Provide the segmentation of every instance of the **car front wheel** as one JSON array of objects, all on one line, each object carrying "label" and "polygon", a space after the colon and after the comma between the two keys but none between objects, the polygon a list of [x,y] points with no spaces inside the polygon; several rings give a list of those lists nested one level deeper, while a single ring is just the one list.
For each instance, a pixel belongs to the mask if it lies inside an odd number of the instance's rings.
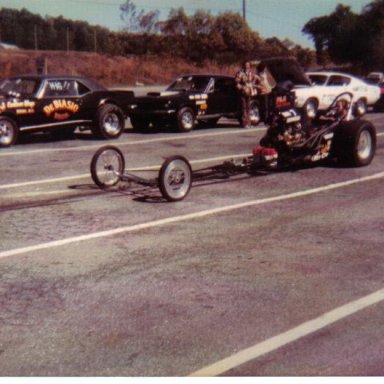
[{"label": "car front wheel", "polygon": [[250,111],[250,115],[251,125],[253,126],[257,126],[260,122],[261,121],[260,110],[258,102],[256,100],[252,100],[251,102]]},{"label": "car front wheel", "polygon": [[356,101],[354,108],[354,114],[359,117],[360,117],[366,114],[367,110],[367,104],[365,100],[364,99],[360,99]]},{"label": "car front wheel", "polygon": [[316,117],[318,109],[318,104],[316,100],[314,99],[308,99],[305,103],[303,107],[303,111],[306,118],[313,119]]},{"label": "car front wheel", "polygon": [[178,111],[176,120],[177,127],[180,132],[188,132],[192,130],[195,126],[195,115],[194,111],[190,108],[188,107],[184,107]]}]

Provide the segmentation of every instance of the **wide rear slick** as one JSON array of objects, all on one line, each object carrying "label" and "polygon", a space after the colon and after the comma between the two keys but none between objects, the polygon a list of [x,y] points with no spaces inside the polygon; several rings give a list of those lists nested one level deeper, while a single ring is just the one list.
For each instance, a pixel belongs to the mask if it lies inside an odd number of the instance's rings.
[{"label": "wide rear slick", "polygon": [[363,120],[351,120],[341,124],[339,128],[335,133],[336,135],[333,147],[333,153],[343,165],[354,167],[366,166],[370,164],[375,154],[376,148],[376,131],[374,126],[370,122]]}]

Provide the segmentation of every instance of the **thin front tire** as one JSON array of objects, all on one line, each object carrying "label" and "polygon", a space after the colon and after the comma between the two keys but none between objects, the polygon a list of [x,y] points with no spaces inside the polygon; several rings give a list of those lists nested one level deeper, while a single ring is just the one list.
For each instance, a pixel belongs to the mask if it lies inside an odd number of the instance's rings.
[{"label": "thin front tire", "polygon": [[165,160],[159,172],[159,186],[162,196],[169,201],[178,201],[184,199],[190,191],[192,183],[192,172],[191,167],[187,159],[182,156],[174,156]]},{"label": "thin front tire", "polygon": [[90,168],[92,178],[95,184],[102,188],[110,187],[116,185],[120,180],[125,168],[125,162],[124,157],[121,150],[114,146],[108,145],[100,148],[95,152],[91,161]]}]

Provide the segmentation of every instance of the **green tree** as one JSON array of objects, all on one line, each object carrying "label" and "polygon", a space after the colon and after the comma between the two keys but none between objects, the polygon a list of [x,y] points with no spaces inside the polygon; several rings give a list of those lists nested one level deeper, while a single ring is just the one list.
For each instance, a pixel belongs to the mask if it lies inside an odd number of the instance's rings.
[{"label": "green tree", "polygon": [[126,2],[120,6],[120,10],[121,12],[120,16],[121,20],[125,23],[125,27],[124,30],[130,32],[137,32],[139,29],[140,19],[142,15],[143,11],[138,11],[136,6],[133,2],[132,0],[126,0]]},{"label": "green tree", "polygon": [[142,10],[139,11],[135,5],[132,0],[126,0],[124,4],[120,5],[120,12],[121,10],[120,18],[125,24],[124,30],[128,32],[135,33],[151,33],[155,32],[159,30],[158,24],[159,10],[149,12],[147,13]]},{"label": "green tree", "polygon": [[383,49],[384,39],[384,0],[376,0],[364,7],[363,13],[360,18],[360,28],[364,30],[360,34],[359,47],[363,47],[364,44],[366,54],[362,56],[362,66],[370,70],[378,69],[380,70],[384,70],[384,53]]},{"label": "green tree", "polygon": [[219,33],[215,28],[215,18],[208,12],[200,10],[195,12],[195,14],[190,17],[187,24],[186,39],[185,43],[187,52],[186,53],[189,59],[194,62],[199,63],[203,62],[206,60],[215,60],[215,53],[223,49],[224,45],[223,39]]},{"label": "green tree", "polygon": [[216,31],[221,37],[224,44],[222,49],[218,53],[218,60],[225,63],[232,63],[242,61],[253,57],[255,53],[254,48],[258,38],[257,34],[251,30],[245,20],[237,13],[230,12],[226,12],[217,16],[215,22],[214,27]]},{"label": "green tree", "polygon": [[168,35],[186,35],[189,28],[189,19],[185,12],[183,7],[176,9],[171,9],[169,13],[168,19],[162,23],[160,29],[163,34]]},{"label": "green tree", "polygon": [[89,27],[86,23],[82,22],[76,22],[73,26],[73,45],[74,43],[73,49],[79,51],[92,51],[93,49],[94,43],[93,34]]},{"label": "green tree", "polygon": [[330,60],[335,63],[341,64],[350,63],[361,70],[361,71],[376,67],[384,67],[382,46],[384,39],[384,0],[375,0],[364,8],[363,13],[359,15],[352,13],[349,6],[338,5],[333,13],[329,15],[311,19],[304,25],[303,32],[310,35],[315,44],[318,63],[324,65]]},{"label": "green tree", "polygon": [[157,9],[156,11],[152,11],[147,13],[143,13],[139,21],[139,26],[141,31],[145,33],[154,33],[159,31],[159,27],[158,18],[160,13]]}]

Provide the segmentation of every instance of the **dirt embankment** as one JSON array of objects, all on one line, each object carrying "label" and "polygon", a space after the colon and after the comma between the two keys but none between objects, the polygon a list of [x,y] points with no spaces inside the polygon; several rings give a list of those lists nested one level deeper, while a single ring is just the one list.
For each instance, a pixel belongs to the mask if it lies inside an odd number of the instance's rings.
[{"label": "dirt embankment", "polygon": [[69,74],[86,76],[97,80],[106,86],[137,85],[167,84],[179,75],[189,73],[211,73],[234,74],[237,68],[233,67],[220,67],[214,64],[209,64],[202,66],[196,66],[176,58],[170,57],[128,57],[101,55],[96,53],[82,52],[36,51],[22,50],[8,51],[2,50],[0,54],[0,79],[14,75],[36,73],[40,70],[55,74]]}]

